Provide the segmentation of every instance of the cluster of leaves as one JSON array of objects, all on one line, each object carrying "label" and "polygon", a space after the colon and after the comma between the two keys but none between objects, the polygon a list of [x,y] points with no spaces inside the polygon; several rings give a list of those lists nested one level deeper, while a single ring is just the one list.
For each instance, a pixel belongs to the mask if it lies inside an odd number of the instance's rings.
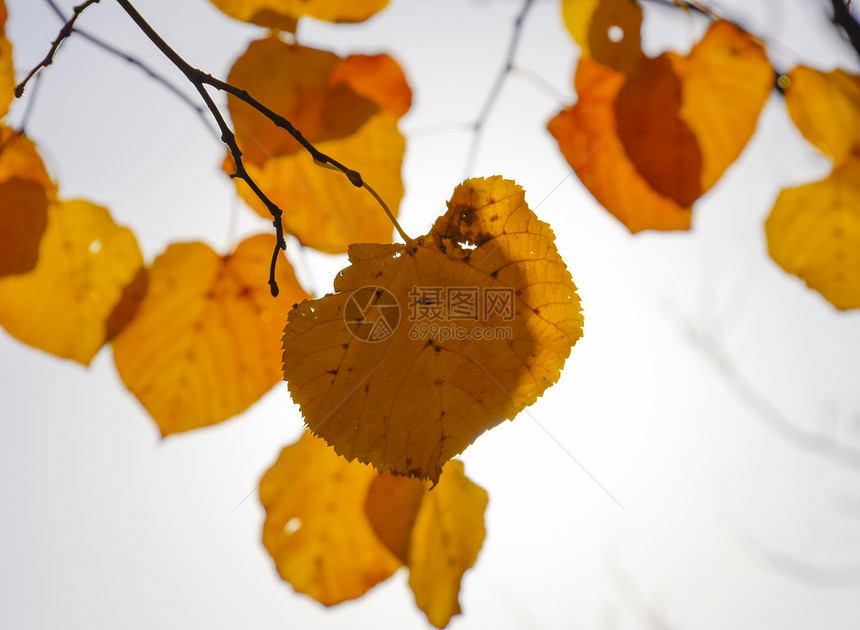
[{"label": "cluster of leaves", "polygon": [[[350,265],[337,276],[333,293],[313,301],[280,253],[275,278],[281,290],[275,298],[264,285],[277,239],[265,233],[249,238],[224,255],[199,242],[173,244],[146,265],[131,230],[115,225],[108,210],[82,200],[63,201],[30,139],[10,128],[0,127],[0,325],[26,344],[86,365],[109,343],[119,375],[165,436],[218,423],[240,414],[284,377],[311,431],[284,451],[260,482],[260,496],[267,513],[263,539],[282,577],[296,589],[327,605],[355,598],[405,565],[417,604],[439,628],[459,612],[458,585],[483,545],[486,493],[467,478],[456,456],[484,432],[515,416],[555,383],[584,325],[576,287],[554,244],[553,232],[528,208],[522,188],[500,176],[461,183],[428,235],[392,245],[392,222],[343,172],[321,168],[301,142],[233,91],[227,101],[245,171],[280,209],[283,232],[321,253],[348,253]],[[586,189],[631,231],[690,229],[693,204],[719,180],[750,139],[776,76],[761,42],[731,23],[717,20],[686,57],[670,52],[651,59],[640,50],[641,7],[633,0],[562,0],[563,18],[582,51],[574,81],[579,101],[550,120],[549,130]],[[299,45],[293,35],[302,16],[337,22],[360,22],[383,8],[387,0],[212,0],[225,14],[272,29],[236,59],[227,81],[290,121],[315,148],[362,174],[396,215],[403,192],[401,171],[405,142],[397,123],[411,106],[411,91],[401,67],[389,55],[338,55]],[[771,256],[841,309],[860,307],[860,78],[838,71],[825,74],[800,66],[780,79],[789,113],[803,134],[835,164],[828,179],[782,192],[766,224]],[[412,339],[403,325],[380,343],[365,343],[347,329],[345,314],[350,295],[366,286],[377,287],[367,306],[377,306],[384,293],[405,307],[415,286],[510,288],[516,297],[509,339]],[[6,8],[0,0],[0,114],[5,116],[14,88],[10,46],[4,35]],[[270,206],[237,178],[237,191],[252,209],[268,219]],[[224,173],[235,173],[234,152],[226,153]],[[498,326],[493,319],[463,326]]]},{"label": "cluster of leaves", "polygon": [[716,20],[686,57],[668,51],[653,59],[640,50],[641,6],[633,0],[562,0],[564,21],[582,51],[574,81],[578,102],[552,119],[548,126],[561,151],[590,193],[631,231],[690,229],[693,203],[709,190],[739,155],[754,132],[759,114],[774,87],[783,90],[790,117],[807,139],[834,162],[834,172],[823,181],[782,192],[765,226],[772,259],[787,271],[797,275],[839,309],[860,308],[860,219],[857,168],[857,122],[860,118],[860,78],[837,69],[826,74],[801,65],[782,76],[771,67],[763,42],[728,21]]}]

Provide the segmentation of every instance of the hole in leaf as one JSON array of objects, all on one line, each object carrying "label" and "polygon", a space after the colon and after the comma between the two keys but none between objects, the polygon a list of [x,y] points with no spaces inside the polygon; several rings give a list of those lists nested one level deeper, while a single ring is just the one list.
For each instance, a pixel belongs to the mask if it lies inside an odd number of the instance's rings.
[{"label": "hole in leaf", "polygon": [[294,517],[289,519],[284,526],[284,530],[286,534],[291,535],[300,529],[302,525],[301,519]]},{"label": "hole in leaf", "polygon": [[624,38],[624,32],[622,28],[616,25],[614,25],[609,28],[607,33],[609,40],[615,43],[621,42]]}]

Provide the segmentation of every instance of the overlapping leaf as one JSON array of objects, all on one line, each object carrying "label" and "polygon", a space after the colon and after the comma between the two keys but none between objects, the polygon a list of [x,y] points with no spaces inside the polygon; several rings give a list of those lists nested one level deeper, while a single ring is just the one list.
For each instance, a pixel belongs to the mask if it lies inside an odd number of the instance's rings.
[{"label": "overlapping leaf", "polygon": [[838,69],[825,73],[805,66],[798,66],[791,71],[789,84],[785,91],[786,106],[793,121],[804,137],[822,153],[838,165],[852,155],[860,155],[860,77]]},{"label": "overlapping leaf", "polygon": [[550,121],[549,127],[566,159],[595,198],[633,232],[645,229],[671,230],[689,228],[691,203],[710,189],[741,152],[755,129],[757,117],[771,90],[773,73],[761,45],[729,22],[716,22],[686,58],[669,52],[655,59],[643,58],[629,76],[586,58],[580,60],[575,81],[579,102]]},{"label": "overlapping leaf", "polygon": [[34,145],[29,139],[7,127],[0,125],[0,277],[28,272],[36,266],[39,250],[39,246],[47,224],[48,204],[56,199],[56,187],[48,175]]},{"label": "overlapping leaf", "polygon": [[57,187],[48,173],[34,143],[26,136],[8,127],[0,125],[0,182],[15,178],[34,182],[44,189],[50,203],[57,199]]},{"label": "overlapping leaf", "polygon": [[431,489],[418,479],[379,474],[369,466],[340,457],[321,439],[307,432],[299,441],[285,448],[261,481],[260,494],[266,513],[262,539],[281,576],[297,590],[329,606],[359,596],[403,565],[407,566],[417,603],[436,627],[445,627],[452,616],[460,612],[458,597],[462,574],[473,565],[484,540],[484,515],[488,494],[465,476],[461,461],[447,462],[438,483]]},{"label": "overlapping leaf", "polygon": [[276,278],[281,290],[278,298],[272,297],[264,280],[268,275],[274,243],[274,236],[260,235],[245,240],[229,255],[221,256],[203,243],[174,244],[155,260],[148,274],[148,289],[136,316],[114,340],[114,357],[119,374],[127,388],[135,395],[157,423],[163,435],[189,430],[221,422],[245,410],[278,382],[280,373],[278,341],[285,316],[291,305],[306,297],[285,258],[278,261]]},{"label": "overlapping leaf", "polygon": [[770,256],[786,271],[796,275],[838,308],[843,310],[860,308],[860,77],[838,70],[825,73],[799,65],[789,74],[790,82],[785,91],[787,109],[797,127],[809,141],[834,162],[834,169],[828,177],[820,181],[788,189],[781,192],[765,224]]},{"label": "overlapping leaf", "polygon": [[378,475],[372,468],[337,456],[323,440],[306,433],[298,442],[283,449],[276,463],[267,472],[260,482],[260,497],[266,512],[262,542],[275,561],[279,574],[297,590],[328,606],[363,595],[368,589],[392,575],[401,564],[375,535],[365,515],[364,504],[368,489]]},{"label": "overlapping leaf", "polygon": [[240,20],[257,24],[265,27],[294,32],[297,22],[303,15],[330,22],[362,22],[388,5],[388,0],[211,0],[214,5],[228,15]]},{"label": "overlapping leaf", "polygon": [[[411,101],[411,94],[399,66],[386,56],[340,59],[335,54],[269,39],[252,43],[231,69],[228,81],[249,91],[266,106],[287,118],[321,151],[360,172],[395,212],[403,195],[401,171],[405,142],[397,127],[397,120]],[[228,102],[248,171],[269,197],[284,210],[283,228],[304,244],[329,253],[343,253],[350,243],[388,241],[393,228],[371,195],[353,185],[340,172],[320,168],[294,138],[246,104],[231,96]],[[268,211],[244,184],[237,182],[239,192],[254,210],[268,219]],[[232,160],[226,159],[225,170],[233,172]]]},{"label": "overlapping leaf", "polygon": [[785,271],[797,275],[839,309],[860,308],[860,157],[852,157],[840,165],[824,180],[785,190],[781,192],[766,222],[766,232],[770,255]]},{"label": "overlapping leaf", "polygon": [[53,203],[48,209],[46,230],[40,242],[37,265],[31,272],[0,279],[0,324],[11,334],[25,343],[59,356],[88,365],[108,337],[107,321],[123,296],[123,291],[141,269],[142,257],[135,238],[131,231],[115,224],[106,209],[84,201],[76,200]]},{"label": "overlapping leaf", "polygon": [[642,20],[642,9],[635,0],[562,0],[562,11],[564,22],[568,30],[581,49],[581,57],[588,57],[619,72],[628,73],[634,70],[642,57],[640,31]]},{"label": "overlapping leaf", "polygon": [[436,487],[426,494],[417,516],[412,532],[409,550],[409,582],[419,608],[423,610],[432,624],[439,628],[445,627],[453,616],[461,612],[458,595],[462,576],[475,563],[485,535],[484,512],[488,501],[487,492],[466,477],[461,461],[453,460],[446,464]]},{"label": "overlapping leaf", "polygon": [[[579,301],[571,276],[555,248],[553,232],[527,206],[522,189],[513,182],[495,177],[469,180],[456,189],[447,209],[429,234],[408,245],[353,245],[349,252],[351,265],[336,277],[334,294],[296,306],[290,313],[284,333],[284,375],[309,427],[346,457],[372,464],[380,470],[437,480],[443,463],[470,445],[481,433],[518,414],[556,381],[572,346],[583,333]],[[474,296],[475,316],[463,319],[452,296],[440,321],[423,309],[453,294]],[[391,315],[399,307],[401,322]],[[430,301],[424,293],[438,296]]]},{"label": "overlapping leaf", "polygon": [[36,267],[40,243],[46,227],[48,203],[44,189],[34,182],[14,178],[0,184],[0,279],[4,276],[29,272]]}]

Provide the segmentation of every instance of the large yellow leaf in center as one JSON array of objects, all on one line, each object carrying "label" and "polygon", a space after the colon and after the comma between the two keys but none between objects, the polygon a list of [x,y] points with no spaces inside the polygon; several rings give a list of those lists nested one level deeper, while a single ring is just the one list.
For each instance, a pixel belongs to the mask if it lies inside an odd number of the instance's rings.
[{"label": "large yellow leaf in center", "polygon": [[553,232],[527,207],[523,190],[512,181],[495,178],[469,180],[456,189],[446,212],[427,235],[408,245],[353,244],[349,252],[351,265],[335,279],[335,293],[297,305],[290,313],[284,335],[284,375],[309,427],[350,460],[357,459],[385,471],[437,480],[443,463],[462,451],[483,432],[516,415],[556,382],[572,346],[582,334],[582,317],[574,283],[555,246]]}]

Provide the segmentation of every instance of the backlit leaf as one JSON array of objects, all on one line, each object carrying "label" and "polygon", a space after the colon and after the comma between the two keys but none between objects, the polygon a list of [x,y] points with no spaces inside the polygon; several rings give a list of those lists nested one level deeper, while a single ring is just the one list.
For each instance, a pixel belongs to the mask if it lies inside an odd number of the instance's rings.
[{"label": "backlit leaf", "polygon": [[642,20],[642,9],[635,0],[562,0],[562,10],[563,18],[568,30],[581,49],[582,57],[589,57],[622,73],[632,72],[642,57],[640,31]]},{"label": "backlit leaf", "polygon": [[371,467],[339,457],[324,441],[306,432],[299,441],[283,449],[277,461],[264,476],[260,484],[260,497],[266,512],[262,542],[275,561],[279,574],[298,591],[306,594],[326,605],[331,605],[363,595],[368,589],[392,575],[401,564],[376,537],[365,515],[364,504],[368,489],[379,476]]},{"label": "backlit leaf", "polygon": [[[252,43],[236,62],[229,75],[230,82],[249,91],[265,105],[288,119],[320,150],[359,172],[395,212],[403,195],[401,171],[405,142],[397,127],[397,118],[409,101],[408,87],[394,61],[363,57],[342,59],[331,53],[269,39]],[[343,253],[351,242],[389,242],[393,227],[370,194],[352,185],[342,173],[318,167],[294,138],[247,105],[230,96],[228,102],[246,167],[259,186],[284,212],[283,224],[286,232],[294,235],[301,243],[329,253]],[[239,192],[254,210],[268,219],[268,211],[243,183],[236,181]],[[233,172],[232,159],[225,160],[225,171]],[[369,69],[379,66],[380,74],[372,79]]]},{"label": "backlit leaf", "polygon": [[15,178],[0,183],[0,277],[12,274],[20,274],[30,271],[36,266],[40,242],[46,228],[48,203],[44,188],[33,182]]},{"label": "backlit leaf", "polygon": [[[513,182],[496,177],[468,180],[456,189],[445,214],[439,218],[429,234],[408,245],[356,244],[349,249],[350,265],[335,279],[335,293],[297,305],[290,313],[284,336],[284,375],[309,427],[347,458],[373,464],[378,469],[437,481],[442,465],[473,442],[481,433],[518,414],[556,381],[572,346],[582,334],[582,317],[574,283],[555,246],[553,232],[528,209],[522,189]],[[474,312],[464,319],[464,301],[472,303]]]},{"label": "backlit leaf", "polygon": [[230,16],[243,21],[250,22],[266,27],[294,32],[296,21],[303,15],[330,22],[362,22],[388,5],[388,0],[211,0],[214,5]]},{"label": "backlit leaf", "polygon": [[427,490],[425,483],[415,478],[395,475],[386,473],[377,477],[369,487],[365,503],[365,508],[368,520],[376,535],[403,564],[407,565],[413,527]]},{"label": "backlit leaf", "polygon": [[731,23],[722,21],[714,23],[686,58],[670,52],[642,64],[620,90],[616,105],[617,119],[623,122],[618,131],[628,156],[649,184],[658,192],[673,199],[681,206],[688,206],[713,186],[725,170],[739,155],[754,132],[759,114],[773,86],[774,74],[761,45]]},{"label": "backlit leaf", "polygon": [[836,163],[842,162],[852,154],[860,155],[860,77],[838,69],[825,73],[803,66],[798,66],[789,73],[790,82],[785,91],[786,106],[795,124],[807,140]]},{"label": "backlit leaf", "polygon": [[770,255],[784,270],[798,276],[835,306],[843,310],[860,308],[860,158],[853,157],[844,161],[824,180],[782,191],[765,225]]},{"label": "backlit leaf", "polygon": [[465,476],[462,462],[453,459],[446,464],[436,487],[426,493],[414,524],[409,551],[409,582],[417,603],[435,627],[444,628],[453,616],[461,612],[458,595],[463,574],[475,563],[485,536],[484,513],[488,500],[487,492]]},{"label": "backlit leaf", "polygon": [[136,316],[114,340],[114,357],[120,377],[157,423],[163,435],[189,430],[221,422],[245,410],[278,382],[280,369],[278,342],[285,315],[293,303],[306,297],[286,260],[279,259],[276,278],[281,290],[278,298],[271,297],[266,280],[275,243],[272,235],[259,235],[241,242],[231,255],[220,256],[204,243],[173,244],[155,261],[148,272],[148,288]]},{"label": "backlit leaf", "polygon": [[629,77],[584,58],[580,60],[575,81],[579,102],[550,121],[549,129],[559,143],[560,150],[595,198],[633,232],[645,229],[671,230],[689,228],[691,204],[710,189],[739,155],[754,132],[759,114],[772,88],[773,72],[760,44],[729,22],[716,22],[686,58],[669,52],[655,59],[644,59]]},{"label": "backlit leaf", "polygon": [[330,80],[333,86],[343,82],[357,93],[371,100],[381,108],[401,118],[411,107],[412,93],[402,69],[395,59],[385,53],[377,55],[351,55],[345,58],[333,69]]},{"label": "backlit leaf", "polygon": [[0,125],[0,183],[13,178],[35,182],[44,189],[49,202],[56,201],[57,187],[47,172],[34,143],[27,137],[8,127]]},{"label": "backlit leaf", "polygon": [[85,201],[75,200],[56,203],[48,207],[47,228],[40,244],[38,262],[33,272],[0,278],[0,325],[21,341],[55,355],[88,365],[106,340],[106,321],[119,301],[123,290],[142,266],[142,258],[133,232],[115,224],[106,209]]},{"label": "backlit leaf", "polygon": [[598,202],[634,233],[645,229],[664,230],[689,229],[692,211],[654,190],[631,162],[617,133],[618,125],[614,105],[618,93],[625,81],[624,75],[587,58],[582,58],[578,63],[575,80],[575,86],[579,99],[576,105],[561,112],[548,123],[548,130],[556,139],[562,154],[585,186]]}]

